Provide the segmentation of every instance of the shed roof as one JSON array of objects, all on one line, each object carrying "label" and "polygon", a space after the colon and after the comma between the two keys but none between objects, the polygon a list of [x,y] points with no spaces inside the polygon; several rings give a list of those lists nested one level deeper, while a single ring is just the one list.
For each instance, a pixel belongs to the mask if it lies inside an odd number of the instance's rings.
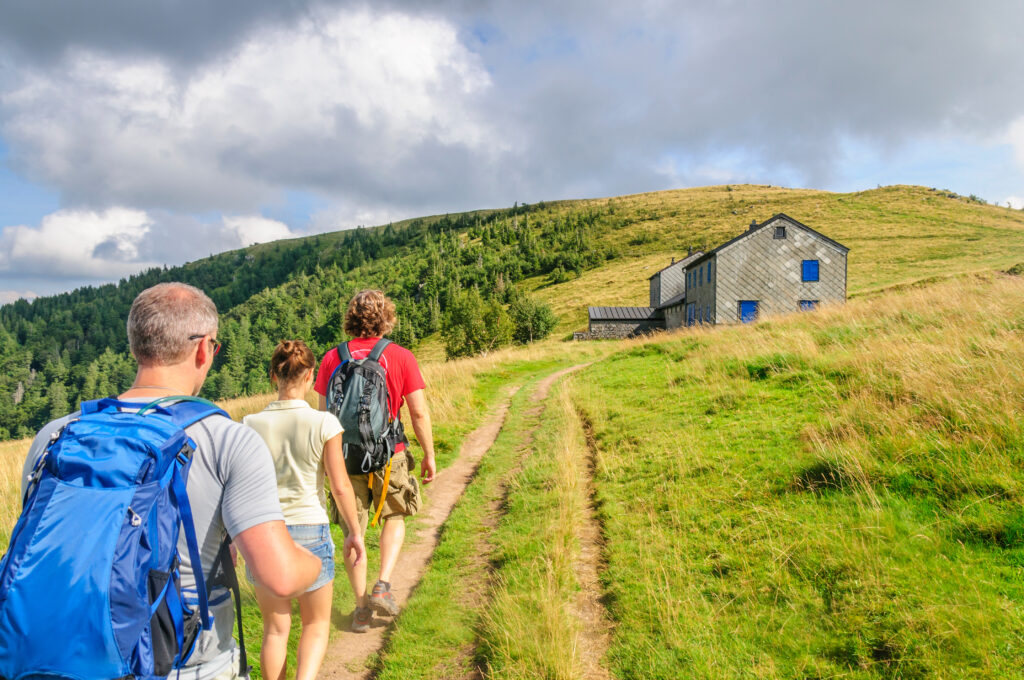
[{"label": "shed roof", "polygon": [[589,320],[614,321],[636,321],[647,320],[660,317],[661,315],[660,309],[649,307],[616,307],[592,306],[588,308]]},{"label": "shed roof", "polygon": [[842,250],[845,254],[850,249],[792,218],[784,213],[777,213],[760,224],[752,227],[727,242],[723,243],[687,264],[687,268],[702,263],[721,250],[743,239],[774,221],[781,218],[807,231],[826,242]]},{"label": "shed roof", "polygon": [[682,303],[686,296],[685,292],[671,298],[660,305],[657,309],[662,310],[666,308],[674,306]]}]

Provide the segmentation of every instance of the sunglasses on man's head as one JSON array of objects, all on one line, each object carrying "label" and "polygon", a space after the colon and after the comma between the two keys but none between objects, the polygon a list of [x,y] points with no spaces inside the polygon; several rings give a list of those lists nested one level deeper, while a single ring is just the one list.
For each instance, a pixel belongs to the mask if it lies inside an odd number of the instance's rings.
[{"label": "sunglasses on man's head", "polygon": [[[214,351],[213,352],[213,356],[216,356],[219,352],[222,345],[213,338],[209,338],[213,344]],[[189,336],[190,341],[199,339],[207,337],[207,334],[197,334]]]}]

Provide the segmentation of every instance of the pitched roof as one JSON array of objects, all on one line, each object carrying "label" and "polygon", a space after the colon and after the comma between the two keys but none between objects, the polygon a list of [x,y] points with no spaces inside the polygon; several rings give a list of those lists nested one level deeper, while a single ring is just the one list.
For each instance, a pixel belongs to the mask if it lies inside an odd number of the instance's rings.
[{"label": "pitched roof", "polygon": [[662,314],[659,309],[648,307],[616,307],[590,306],[588,308],[589,320],[616,321],[639,321],[660,318]]},{"label": "pitched roof", "polygon": [[784,213],[777,213],[760,224],[750,228],[741,234],[709,251],[702,256],[687,264],[687,268],[705,261],[718,252],[758,231],[777,219],[783,219],[809,232],[824,241],[842,250],[845,254],[850,249],[792,218]]},{"label": "pitched roof", "polygon": [[659,275],[669,268],[676,266],[683,265],[684,269],[688,263],[704,254],[702,251],[698,251],[674,262],[649,276],[649,280]]}]

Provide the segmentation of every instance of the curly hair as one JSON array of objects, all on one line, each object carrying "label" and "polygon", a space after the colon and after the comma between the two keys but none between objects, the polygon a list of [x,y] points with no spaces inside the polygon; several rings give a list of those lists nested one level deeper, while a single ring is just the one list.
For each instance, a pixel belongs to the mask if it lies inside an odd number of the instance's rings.
[{"label": "curly hair", "polygon": [[305,372],[314,367],[315,363],[315,358],[309,347],[301,340],[283,340],[276,346],[270,361],[269,375],[272,381],[287,385],[301,378]]},{"label": "curly hair", "polygon": [[353,337],[380,337],[390,332],[395,326],[397,319],[394,303],[379,290],[364,290],[355,294],[348,304],[343,329]]}]

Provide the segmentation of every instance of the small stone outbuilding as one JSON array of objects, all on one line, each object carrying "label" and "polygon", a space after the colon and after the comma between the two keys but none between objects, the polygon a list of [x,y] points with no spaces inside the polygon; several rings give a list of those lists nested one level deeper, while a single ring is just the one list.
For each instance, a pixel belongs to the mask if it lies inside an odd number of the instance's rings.
[{"label": "small stone outbuilding", "polygon": [[649,277],[649,307],[588,307],[588,333],[574,333],[575,339],[603,339],[631,337],[664,329],[671,322],[675,328],[682,324],[683,309],[686,292],[685,268],[688,264],[701,256],[703,252],[697,252],[677,261],[673,258],[670,264]]}]

